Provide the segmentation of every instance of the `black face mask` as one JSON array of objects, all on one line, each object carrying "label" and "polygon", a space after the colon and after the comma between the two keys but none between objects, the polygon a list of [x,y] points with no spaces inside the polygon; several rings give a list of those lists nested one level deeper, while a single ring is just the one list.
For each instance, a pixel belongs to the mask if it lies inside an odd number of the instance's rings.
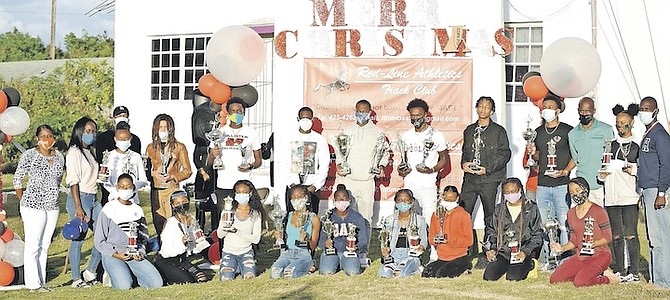
[{"label": "black face mask", "polygon": [[173,214],[186,214],[188,211],[190,207],[190,202],[187,202],[173,207]]},{"label": "black face mask", "polygon": [[620,137],[623,137],[626,133],[632,129],[632,126],[629,124],[625,124],[627,125],[623,125],[622,128],[618,128],[618,125],[617,128],[617,132]]},{"label": "black face mask", "polygon": [[420,117],[422,118],[412,119],[410,120],[414,127],[417,128],[417,129],[422,127],[425,122],[425,117]]},{"label": "black face mask", "polygon": [[582,125],[587,125],[593,120],[593,116],[591,115],[582,115],[580,114],[579,120]]}]

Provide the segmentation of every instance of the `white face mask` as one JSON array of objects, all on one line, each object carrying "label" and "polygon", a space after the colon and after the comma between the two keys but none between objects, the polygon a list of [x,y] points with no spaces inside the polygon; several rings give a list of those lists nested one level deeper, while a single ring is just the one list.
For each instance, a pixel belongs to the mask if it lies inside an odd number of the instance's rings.
[{"label": "white face mask", "polygon": [[158,135],[161,141],[166,142],[169,136],[169,133],[166,131],[160,131],[159,130]]},{"label": "white face mask", "polygon": [[293,199],[291,199],[291,203],[294,209],[297,210],[303,210],[306,206],[307,200],[306,196],[305,198]]},{"label": "white face mask", "polygon": [[134,190],[130,189],[127,190],[123,189],[119,189],[118,192],[118,197],[121,199],[126,200],[130,200],[133,196],[135,194]]},{"label": "white face mask", "polygon": [[440,202],[443,207],[449,211],[450,211],[454,209],[458,206],[458,201],[447,201],[441,200]]},{"label": "white face mask", "polygon": [[124,122],[129,123],[129,119],[125,117],[118,117],[114,119],[115,121],[115,125],[117,125],[121,122]]},{"label": "white face mask", "polygon": [[129,141],[116,141],[115,144],[117,148],[124,152],[128,150],[131,145],[131,141],[127,140]]},{"label": "white face mask", "polygon": [[556,119],[556,115],[557,115],[556,111],[552,109],[543,109],[542,112],[542,117],[546,122],[550,122]]},{"label": "white face mask", "polygon": [[653,113],[654,115],[654,112],[644,111],[640,111],[639,113],[639,117],[642,122],[644,125],[648,125],[653,122],[654,118]]},{"label": "white face mask", "polygon": [[299,120],[299,125],[300,129],[304,131],[308,131],[312,128],[313,124],[313,120],[307,118],[303,118]]}]

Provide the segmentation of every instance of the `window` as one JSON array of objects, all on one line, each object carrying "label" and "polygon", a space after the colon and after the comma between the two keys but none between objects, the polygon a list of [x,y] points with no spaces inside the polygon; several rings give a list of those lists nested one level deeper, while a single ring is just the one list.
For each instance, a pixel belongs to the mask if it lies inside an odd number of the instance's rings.
[{"label": "window", "polygon": [[[530,71],[539,71],[543,50],[543,32],[542,23],[506,23],[505,27],[514,28],[514,48],[511,54],[506,57],[505,66],[506,98],[506,102],[525,102],[530,100],[523,92],[522,79],[523,75]],[[507,32],[505,34],[509,36]]]},{"label": "window", "polygon": [[206,73],[205,57],[206,45],[210,35],[201,35],[197,36],[186,36],[153,38],[151,41],[151,100],[193,100],[193,90],[197,88],[197,83],[200,77]]}]

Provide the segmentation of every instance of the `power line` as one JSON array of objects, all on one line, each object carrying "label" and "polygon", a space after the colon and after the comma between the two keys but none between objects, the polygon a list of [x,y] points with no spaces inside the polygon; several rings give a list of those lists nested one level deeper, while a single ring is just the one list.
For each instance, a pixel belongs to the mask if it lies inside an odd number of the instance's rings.
[{"label": "power line", "polygon": [[[49,15],[52,13],[51,12],[31,11],[18,11],[4,10],[0,10],[0,13],[7,13],[26,14],[45,14]],[[58,12],[57,15],[80,15],[78,16],[85,15],[81,13],[67,12]]]}]

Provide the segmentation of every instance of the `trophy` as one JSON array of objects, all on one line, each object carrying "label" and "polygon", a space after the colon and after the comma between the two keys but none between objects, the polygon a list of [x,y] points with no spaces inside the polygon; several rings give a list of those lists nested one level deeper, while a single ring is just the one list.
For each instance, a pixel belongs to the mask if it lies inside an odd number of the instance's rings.
[{"label": "trophy", "polygon": [[525,260],[523,259],[518,258],[519,253],[521,252],[520,248],[520,243],[516,236],[516,232],[513,230],[509,230],[505,232],[508,239],[508,246],[510,249],[510,264],[516,264],[521,263]]},{"label": "trophy", "polygon": [[137,245],[138,233],[138,229],[137,224],[135,221],[131,221],[130,224],[130,230],[128,234],[128,238],[127,255],[130,256],[135,256],[139,254],[138,243]]},{"label": "trophy", "polygon": [[[161,162],[159,173],[161,175],[166,176],[169,163],[171,159],[171,154],[165,154],[161,153],[160,155],[161,159],[160,164]],[[159,182],[157,186],[157,187],[162,188],[167,188],[167,182]]]},{"label": "trophy", "polygon": [[[385,225],[385,219],[382,219],[380,223],[381,223],[380,230],[378,238],[380,242],[380,249],[385,248],[390,248],[390,233],[387,229]],[[381,263],[384,265],[389,264],[393,262],[393,259],[391,255],[387,255],[389,256],[382,256],[381,259]]]},{"label": "trophy", "polygon": [[[558,234],[559,226],[559,221],[551,215],[551,209],[550,206],[547,210],[547,216],[549,216],[547,220],[544,224],[544,228],[548,238],[550,245],[555,243],[559,243],[560,242]],[[558,262],[561,253],[557,251],[551,250],[551,246],[550,246],[549,261]]]},{"label": "trophy", "polygon": [[[180,222],[181,231],[187,234],[188,238],[186,242],[187,249],[192,253],[195,254],[199,253],[210,246],[210,243],[206,239],[202,229],[197,222],[192,222],[191,226],[188,226],[185,222]],[[190,215],[191,219],[193,219]]]},{"label": "trophy", "polygon": [[[436,214],[438,218],[439,224],[439,229],[437,234],[433,237],[434,244],[442,244],[446,243],[446,238],[443,231],[443,227],[446,211],[446,210],[443,206],[438,204],[436,210]],[[438,198],[438,202],[440,201]]]},{"label": "trophy", "polygon": [[[301,228],[301,231],[305,230],[306,225],[308,221],[308,219],[310,215],[309,211],[303,211],[298,217],[298,227]],[[296,240],[295,242],[295,246],[303,248],[308,248],[309,244],[307,240]]]},{"label": "trophy", "polygon": [[233,208],[233,200],[229,195],[223,199],[224,203],[223,208],[221,212],[221,216],[220,225],[222,230],[230,232],[236,232],[237,230],[232,227],[234,222],[234,218],[235,212]]},{"label": "trophy", "polygon": [[622,159],[623,161],[622,171],[624,171],[629,167],[628,158],[629,153],[630,155],[631,147],[632,143],[630,141],[629,143],[621,144],[620,145],[621,153],[623,157]]},{"label": "trophy", "polygon": [[[209,148],[216,148],[219,144],[223,138],[222,132],[218,130],[220,122],[216,120],[214,121],[210,121],[210,124],[212,124],[212,130],[205,134],[205,138],[210,142]],[[215,170],[221,170],[225,169],[219,153],[214,159],[211,167]]]},{"label": "trophy", "polygon": [[[270,216],[273,221],[276,230],[283,234],[283,221],[286,216],[286,211],[282,210],[279,204],[279,195],[275,195],[273,201],[273,208],[271,212],[270,211]],[[285,244],[282,238],[278,238],[273,245],[273,249],[277,250],[285,248]]]},{"label": "trophy", "polygon": [[[527,127],[525,131],[523,131],[522,136],[523,134],[523,139],[527,141],[527,145],[532,145],[534,142],[537,136],[537,132],[533,130],[530,126],[530,123],[532,120],[529,114],[526,120],[527,124]],[[529,155],[525,166],[524,166],[526,170],[533,168],[537,165],[537,163],[532,157],[532,155]]]},{"label": "trophy", "polygon": [[344,257],[357,257],[356,251],[357,247],[356,245],[357,239],[356,234],[358,229],[356,225],[352,223],[348,223],[348,234],[347,239],[346,250],[343,254]]},{"label": "trophy", "polygon": [[[322,218],[323,229],[326,234],[326,241],[328,241],[332,242],[333,240],[333,222],[329,219],[330,212],[326,212],[328,213],[324,216]],[[324,249],[324,254],[327,255],[333,255],[337,254],[335,248],[331,245],[330,247],[325,246],[327,247]]]},{"label": "trophy", "polygon": [[110,176],[108,167],[110,151],[106,150],[102,153],[102,158],[99,170],[97,182],[100,183],[104,184],[109,183],[109,176]]},{"label": "trophy", "polygon": [[372,161],[372,165],[369,171],[370,174],[379,175],[381,174],[382,170],[380,167],[381,161],[384,156],[387,152],[390,146],[386,142],[386,138],[384,133],[382,132],[379,137],[377,137],[376,143],[374,149]]},{"label": "trophy", "polygon": [[429,130],[428,136],[423,142],[423,158],[421,162],[416,167],[417,169],[421,168],[422,169],[428,168],[425,163],[435,143],[432,139],[432,134],[433,136],[434,131],[431,126],[430,132]]},{"label": "trophy", "polygon": [[251,156],[252,158],[253,154],[249,151],[251,147],[249,145],[245,145],[245,146],[240,145],[237,147],[239,147],[241,154],[241,163],[239,167],[249,170],[251,169],[251,164],[249,161]]},{"label": "trophy", "polygon": [[395,148],[398,151],[399,157],[398,171],[404,171],[408,169],[409,167],[406,160],[406,152],[407,150],[399,132],[397,130],[396,133],[396,140],[394,144]]},{"label": "trophy", "polygon": [[470,164],[470,168],[471,170],[476,172],[480,170],[481,162],[481,151],[484,147],[484,143],[482,137],[481,139],[481,134],[486,128],[482,129],[482,127],[478,126],[477,126],[475,130],[473,142],[474,156],[472,163]]},{"label": "trophy", "polygon": [[557,165],[556,147],[556,143],[553,138],[546,144],[548,145],[547,164],[548,169],[545,171],[544,175],[548,176],[557,174],[560,171],[553,169],[558,166]]},{"label": "trophy", "polygon": [[142,163],[144,167],[145,172],[149,170],[149,156],[145,154],[146,155],[141,155]]},{"label": "trophy", "polygon": [[348,156],[350,152],[351,148],[351,142],[352,138],[351,135],[346,134],[342,129],[339,134],[335,136],[331,136],[331,140],[334,146],[336,154],[341,160],[340,167],[341,171],[338,173],[342,176],[345,176],[351,174],[351,170],[349,165],[347,162]]},{"label": "trophy", "polygon": [[593,231],[595,219],[591,215],[585,219],[585,228],[583,236],[582,247],[580,251],[580,255],[591,256],[595,253],[594,242],[594,233]]},{"label": "trophy", "polygon": [[[600,173],[612,173],[612,171],[608,169],[613,155],[612,150],[611,141],[609,140],[605,140],[604,143],[604,147],[603,145],[604,151],[602,157],[602,165],[600,169],[597,171]],[[628,159],[623,159],[626,160]]]},{"label": "trophy", "polygon": [[409,248],[408,255],[412,257],[418,257],[423,253],[419,250],[420,242],[419,229],[416,221],[416,217],[412,215],[412,220],[409,227],[408,234]]}]

